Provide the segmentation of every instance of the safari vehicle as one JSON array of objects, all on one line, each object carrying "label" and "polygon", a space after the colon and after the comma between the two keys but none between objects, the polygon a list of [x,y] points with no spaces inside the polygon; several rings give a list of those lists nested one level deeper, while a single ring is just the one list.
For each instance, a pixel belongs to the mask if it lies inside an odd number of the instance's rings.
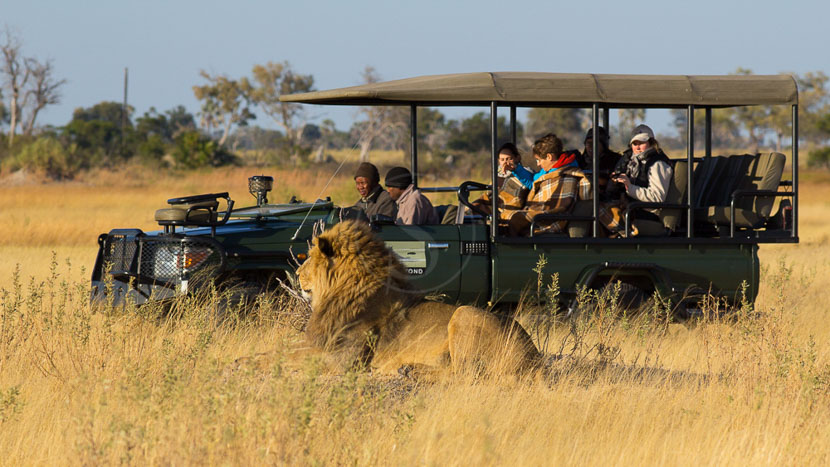
[{"label": "safari vehicle", "polygon": [[[693,76],[606,75],[510,72],[428,76],[280,97],[286,103],[371,106],[378,105],[408,106],[411,111],[411,169],[415,183],[424,193],[457,192],[459,211],[440,225],[402,226],[370,218],[374,231],[400,256],[416,287],[427,293],[441,293],[448,302],[516,303],[530,283],[535,283],[540,256],[545,255],[544,278],[558,272],[562,298],[574,297],[580,287],[601,288],[615,280],[647,295],[656,292],[682,309],[709,292],[730,301],[754,300],[758,292],[760,243],[798,243],[798,93],[795,81],[789,76]],[[637,209],[659,209],[659,221],[641,227],[639,237],[604,239],[598,218],[597,161],[592,168],[593,201],[580,201],[570,213],[546,216],[569,221],[567,233],[532,235],[526,238],[508,237],[499,224],[476,210],[469,201],[472,191],[491,191],[492,213],[497,211],[492,191],[497,175],[497,144],[504,140],[516,140],[516,111],[524,107],[574,107],[590,109],[594,131],[594,154],[598,154],[596,128],[602,123],[608,129],[610,109],[651,108],[685,109],[687,116],[687,145],[685,158],[673,160],[674,173],[666,203],[629,203],[625,216],[627,225]],[[327,200],[305,203],[271,204],[267,199],[270,177],[251,177],[249,184],[257,205],[236,209],[226,192],[169,199],[169,206],[155,214],[163,230],[146,233],[136,229],[116,229],[99,237],[100,248],[92,279],[94,298],[141,303],[189,292],[207,280],[220,285],[234,281],[254,290],[274,275],[289,275],[304,258],[314,231],[356,214]],[[418,140],[416,120],[419,107],[439,106],[489,107],[491,127],[490,182],[468,181],[457,186],[423,187],[418,180]],[[716,156],[712,154],[712,109],[754,105],[785,105],[792,109],[792,151],[789,181],[784,176],[786,157],[780,153]],[[695,111],[705,112],[705,149],[702,157],[694,154]],[[497,134],[498,111],[509,111],[511,135]],[[436,207],[443,214],[448,206]]]}]

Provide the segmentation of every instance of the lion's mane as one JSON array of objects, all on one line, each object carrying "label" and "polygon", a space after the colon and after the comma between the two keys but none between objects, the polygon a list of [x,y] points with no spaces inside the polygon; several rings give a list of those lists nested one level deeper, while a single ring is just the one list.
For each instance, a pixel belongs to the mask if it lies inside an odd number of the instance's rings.
[{"label": "lion's mane", "polygon": [[501,368],[511,372],[534,366],[539,354],[528,334],[514,321],[507,324],[492,314],[473,306],[460,306],[427,301],[409,284],[405,269],[392,251],[374,235],[367,224],[345,220],[317,237],[307,259],[298,270],[300,285],[305,293],[310,293],[312,312],[306,328],[306,337],[314,347],[328,352],[341,367],[362,363],[383,372],[391,372],[413,366],[436,368],[451,363],[455,369],[477,362],[484,362],[492,368]]},{"label": "lion's mane", "polygon": [[306,329],[308,337],[318,345],[331,345],[336,337],[360,323],[367,327],[364,331],[391,324],[395,317],[388,315],[402,313],[408,305],[420,301],[421,296],[413,291],[404,268],[393,252],[373,234],[368,224],[345,220],[313,239],[314,248],[309,251],[309,256],[300,269],[301,281],[310,282],[313,291],[312,300],[312,314]]}]

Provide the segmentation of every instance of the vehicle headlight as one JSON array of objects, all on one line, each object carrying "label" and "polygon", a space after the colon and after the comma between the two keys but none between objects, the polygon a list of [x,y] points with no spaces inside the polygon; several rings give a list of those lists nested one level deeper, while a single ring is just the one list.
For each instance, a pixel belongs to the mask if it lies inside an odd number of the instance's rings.
[{"label": "vehicle headlight", "polygon": [[156,244],[154,250],[152,257],[152,264],[153,278],[157,280],[170,280],[179,278],[180,271],[178,258],[181,253],[181,246],[177,244]]}]

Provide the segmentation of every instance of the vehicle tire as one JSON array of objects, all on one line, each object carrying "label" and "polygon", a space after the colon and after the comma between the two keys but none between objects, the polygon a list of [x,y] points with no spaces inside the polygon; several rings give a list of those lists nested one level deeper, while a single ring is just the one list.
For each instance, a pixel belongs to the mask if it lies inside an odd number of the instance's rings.
[{"label": "vehicle tire", "polygon": [[259,294],[263,292],[261,284],[254,282],[246,282],[232,288],[229,292],[223,293],[215,305],[214,310],[216,317],[218,321],[223,321],[232,317],[237,318],[247,316],[251,310]]},{"label": "vehicle tire", "polygon": [[[620,311],[633,311],[638,309],[647,301],[647,295],[643,289],[635,285],[624,282],[620,282],[619,287],[619,291],[617,299],[618,306]],[[609,295],[615,293],[616,289],[616,283],[609,283],[603,287],[600,293],[603,295]]]}]

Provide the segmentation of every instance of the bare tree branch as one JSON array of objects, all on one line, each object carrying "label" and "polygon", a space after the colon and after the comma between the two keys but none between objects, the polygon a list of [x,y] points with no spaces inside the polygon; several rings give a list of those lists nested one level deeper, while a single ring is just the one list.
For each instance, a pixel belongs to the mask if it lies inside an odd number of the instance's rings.
[{"label": "bare tree branch", "polygon": [[56,80],[53,75],[52,61],[48,60],[42,63],[33,58],[27,58],[24,62],[33,80],[32,87],[26,91],[23,105],[24,109],[29,96],[33,99],[31,108],[28,112],[28,118],[23,127],[23,131],[25,135],[31,135],[33,131],[38,113],[47,106],[59,103],[61,96],[59,92],[59,88],[66,83],[65,79]]},{"label": "bare tree branch", "polygon": [[22,90],[25,86],[30,76],[30,72],[23,62],[25,61],[20,55],[21,45],[20,41],[14,33],[7,27],[4,32],[5,40],[0,46],[0,51],[3,54],[2,71],[5,76],[5,84],[10,93],[10,103],[9,107],[10,117],[9,140],[9,147],[13,144],[16,129],[21,119],[22,107],[20,103]]}]

